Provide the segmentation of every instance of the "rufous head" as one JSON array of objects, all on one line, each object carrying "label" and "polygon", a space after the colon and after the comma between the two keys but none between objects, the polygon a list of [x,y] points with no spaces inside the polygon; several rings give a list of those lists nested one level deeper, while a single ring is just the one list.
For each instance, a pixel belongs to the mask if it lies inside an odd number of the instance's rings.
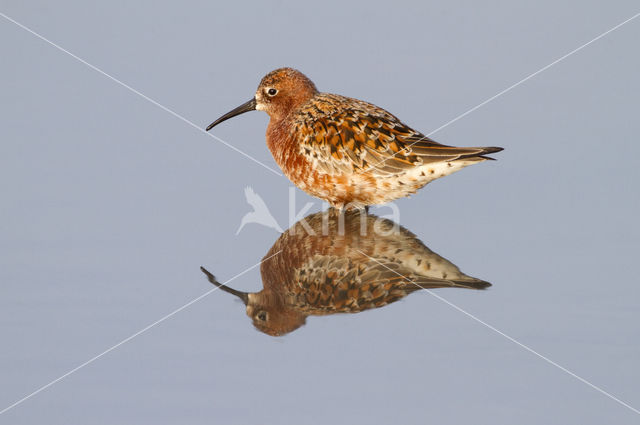
[{"label": "rufous head", "polygon": [[208,131],[218,124],[233,117],[252,110],[261,110],[267,112],[272,119],[282,119],[290,113],[313,97],[318,91],[313,82],[301,72],[292,68],[279,68],[269,73],[263,77],[259,85],[253,98],[247,102],[225,114],[209,125],[206,129]]},{"label": "rufous head", "polygon": [[248,294],[248,302],[246,306],[246,313],[251,319],[255,328],[262,332],[272,336],[282,336],[296,329],[305,324],[307,316],[297,311],[287,302],[283,293],[279,293],[268,289],[263,289],[262,291]]},{"label": "rufous head", "polygon": [[282,336],[296,329],[305,324],[307,316],[295,310],[287,301],[286,297],[283,293],[269,289],[264,289],[260,292],[250,293],[237,290],[230,287],[217,281],[214,275],[201,266],[201,271],[205,274],[210,282],[221,290],[240,298],[246,307],[246,313],[251,319],[255,328],[262,332],[272,336]]}]

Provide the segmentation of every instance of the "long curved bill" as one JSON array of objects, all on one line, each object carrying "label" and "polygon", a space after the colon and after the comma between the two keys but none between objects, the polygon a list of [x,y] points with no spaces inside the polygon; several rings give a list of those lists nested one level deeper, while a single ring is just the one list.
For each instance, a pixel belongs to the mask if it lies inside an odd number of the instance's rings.
[{"label": "long curved bill", "polygon": [[256,101],[254,97],[252,99],[236,108],[230,111],[219,118],[209,125],[205,130],[208,131],[220,123],[240,114],[247,112],[252,111],[256,109]]},{"label": "long curved bill", "polygon": [[203,267],[200,267],[201,271],[205,274],[210,282],[223,291],[239,297],[243,302],[246,306],[248,303],[248,293],[236,290],[218,282],[214,275],[207,270]]}]

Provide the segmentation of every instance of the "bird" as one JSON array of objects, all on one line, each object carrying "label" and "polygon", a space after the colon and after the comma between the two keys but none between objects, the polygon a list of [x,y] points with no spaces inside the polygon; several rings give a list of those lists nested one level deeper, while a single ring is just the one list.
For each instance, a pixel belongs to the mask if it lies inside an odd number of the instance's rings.
[{"label": "bird", "polygon": [[493,159],[486,155],[504,150],[499,147],[454,147],[440,144],[405,124],[389,112],[368,102],[335,94],[320,92],[308,77],[296,69],[285,67],[270,72],[262,78],[253,98],[222,116],[206,127],[206,131],[231,118],[252,110],[263,110],[271,117],[266,132],[266,144],[283,173],[297,186],[308,194],[326,201],[333,207],[340,209],[360,209],[373,205],[384,204],[412,194],[430,182],[473,164]]},{"label": "bird", "polygon": [[240,225],[236,233],[237,236],[244,226],[249,223],[256,223],[274,229],[282,234],[283,230],[270,212],[264,201],[251,187],[247,186],[245,189],[245,197],[248,204],[252,206],[253,210],[242,217]]},{"label": "bird", "polygon": [[272,336],[282,336],[301,327],[309,316],[324,316],[340,313],[357,313],[389,305],[418,290],[450,287],[454,288],[483,289],[492,286],[489,282],[466,275],[457,266],[429,249],[412,233],[391,220],[353,209],[343,211],[328,209],[303,218],[280,236],[262,260],[260,269],[263,286],[262,291],[250,293],[237,290],[220,283],[205,267],[200,268],[210,282],[224,291],[240,298],[246,306],[246,312],[257,330]]}]

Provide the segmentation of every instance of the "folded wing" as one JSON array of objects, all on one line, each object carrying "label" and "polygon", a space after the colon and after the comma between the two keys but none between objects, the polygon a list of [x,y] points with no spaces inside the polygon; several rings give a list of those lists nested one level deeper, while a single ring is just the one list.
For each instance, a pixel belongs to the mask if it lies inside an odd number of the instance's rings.
[{"label": "folded wing", "polygon": [[318,108],[316,103],[314,111],[303,111],[296,123],[296,131],[304,136],[300,148],[302,154],[327,174],[341,174],[345,172],[364,172],[382,176],[396,175],[418,166],[438,162],[449,162],[472,157],[478,157],[502,150],[496,147],[453,147],[440,144],[404,124],[388,112],[369,103],[334,95],[324,95],[324,108]]}]

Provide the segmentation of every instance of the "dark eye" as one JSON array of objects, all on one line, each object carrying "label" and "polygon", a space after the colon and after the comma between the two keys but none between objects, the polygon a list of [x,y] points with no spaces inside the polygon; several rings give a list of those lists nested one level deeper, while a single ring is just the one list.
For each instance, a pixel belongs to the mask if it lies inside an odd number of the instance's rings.
[{"label": "dark eye", "polygon": [[260,311],[256,316],[259,320],[264,321],[268,320],[267,319],[267,313],[264,311]]},{"label": "dark eye", "polygon": [[278,92],[277,89],[273,88],[270,88],[267,93],[268,93],[269,96],[275,96],[277,93]]}]

